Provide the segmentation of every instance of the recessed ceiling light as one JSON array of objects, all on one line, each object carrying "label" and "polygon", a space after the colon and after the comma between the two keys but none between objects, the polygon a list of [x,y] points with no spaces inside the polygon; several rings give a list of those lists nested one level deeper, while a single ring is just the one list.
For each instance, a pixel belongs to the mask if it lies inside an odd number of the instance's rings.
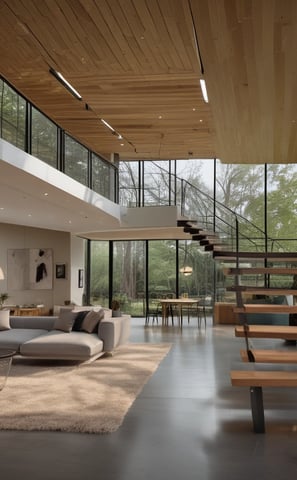
[{"label": "recessed ceiling light", "polygon": [[206,83],[204,79],[200,79],[200,84],[203,97],[204,100],[207,104],[209,100],[208,101],[208,96],[207,92]]},{"label": "recessed ceiling light", "polygon": [[192,111],[196,111],[196,110],[195,106],[193,109],[192,107]]},{"label": "recessed ceiling light", "polygon": [[44,196],[48,196],[49,195],[46,191],[44,194]]},{"label": "recessed ceiling light", "polygon": [[202,123],[203,121],[203,119],[200,119],[199,122]]},{"label": "recessed ceiling light", "polygon": [[121,143],[120,146],[124,146],[124,143]]},{"label": "recessed ceiling light", "polygon": [[32,217],[32,214],[30,213],[29,212],[28,217]]},{"label": "recessed ceiling light", "polygon": [[161,114],[160,116],[159,114],[158,119],[162,119],[163,118]]}]

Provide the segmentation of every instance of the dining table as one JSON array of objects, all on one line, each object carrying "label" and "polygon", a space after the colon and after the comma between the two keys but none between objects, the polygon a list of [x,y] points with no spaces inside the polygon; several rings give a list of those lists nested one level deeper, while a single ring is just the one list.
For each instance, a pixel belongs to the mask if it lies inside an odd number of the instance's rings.
[{"label": "dining table", "polygon": [[179,308],[178,309],[179,323],[182,328],[183,322],[183,310],[185,307],[187,308],[191,306],[196,305],[198,306],[199,300],[197,299],[190,298],[186,297],[182,297],[180,298],[162,298],[158,300],[161,305],[162,309],[162,324],[163,326],[168,325],[168,317],[172,307],[174,306]]}]

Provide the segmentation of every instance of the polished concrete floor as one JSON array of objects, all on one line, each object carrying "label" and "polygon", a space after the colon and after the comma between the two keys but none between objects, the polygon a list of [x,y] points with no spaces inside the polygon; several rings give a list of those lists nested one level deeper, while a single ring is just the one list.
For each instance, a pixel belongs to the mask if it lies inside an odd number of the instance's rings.
[{"label": "polished concrete floor", "polygon": [[291,479],[297,474],[297,389],[277,389],[264,391],[267,430],[265,434],[254,434],[252,429],[248,390],[230,386],[229,373],[230,368],[240,364],[239,349],[244,347],[243,340],[234,337],[233,327],[213,326],[209,317],[207,328],[198,329],[194,319],[181,330],[177,327],[145,326],[143,319],[132,319],[131,342],[172,342],[172,348],[132,406],[119,430],[112,434],[101,435],[91,434],[73,434],[54,432],[28,432],[0,431],[0,475],[3,480],[25,479],[36,480],[79,480],[103,479],[110,480],[138,480],[142,479],[169,480],[200,480]]}]

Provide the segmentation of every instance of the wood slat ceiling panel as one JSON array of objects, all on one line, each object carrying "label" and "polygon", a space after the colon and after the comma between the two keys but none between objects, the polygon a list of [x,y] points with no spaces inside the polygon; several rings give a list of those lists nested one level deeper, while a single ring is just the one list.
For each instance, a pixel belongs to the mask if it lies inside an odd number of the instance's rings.
[{"label": "wood slat ceiling panel", "polygon": [[296,87],[297,79],[296,62],[294,58],[297,46],[297,2],[293,0],[262,0],[254,1],[234,0],[226,2],[197,0],[191,2],[195,24],[198,34],[203,61],[216,134],[216,150],[223,161],[234,163],[289,163],[297,161],[296,111],[297,93]]},{"label": "wood slat ceiling panel", "polygon": [[[196,50],[189,6],[187,0],[108,0],[3,0],[0,4],[0,40],[1,74],[26,97],[67,131],[96,152],[108,156],[113,152],[119,152],[122,159],[131,159],[131,149],[136,159],[146,157],[160,159],[172,158],[172,146],[165,139],[174,139],[177,146],[173,158],[186,158],[189,150],[197,152],[197,157],[213,155],[212,120],[210,109],[203,101],[199,85],[199,63]],[[60,71],[82,96],[84,101],[79,102],[66,91],[49,72],[50,66]],[[102,117],[126,138],[124,144],[119,147],[119,141],[99,122]],[[202,121],[205,129],[209,132],[201,145],[197,134]],[[197,109],[194,116],[192,108]]]},{"label": "wood slat ceiling panel", "polygon": [[[135,158],[158,155],[156,159],[172,158],[172,139],[176,150],[173,158],[187,158],[188,152],[193,151],[195,156],[202,158],[215,156],[228,163],[289,163],[297,161],[297,69],[295,55],[297,44],[297,0],[149,0],[1,0],[0,5],[0,72],[8,81],[71,134],[97,152],[109,156],[113,152],[119,152],[122,159],[131,159],[131,144]],[[81,94],[83,99],[80,103],[66,91],[49,72],[50,66],[60,71]],[[199,86],[200,72],[199,50],[201,54],[210,103],[204,104]],[[102,117],[126,138],[125,144],[119,148],[118,140],[99,122]],[[198,39],[198,50],[195,41],[195,31]],[[154,146],[157,137],[162,141]]]}]

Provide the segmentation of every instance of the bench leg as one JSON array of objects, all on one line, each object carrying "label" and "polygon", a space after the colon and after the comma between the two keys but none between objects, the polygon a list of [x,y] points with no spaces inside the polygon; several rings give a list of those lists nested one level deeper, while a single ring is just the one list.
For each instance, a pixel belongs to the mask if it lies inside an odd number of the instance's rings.
[{"label": "bench leg", "polygon": [[265,433],[265,426],[264,411],[263,398],[262,387],[250,387],[251,408],[252,412],[253,425],[255,433]]}]

